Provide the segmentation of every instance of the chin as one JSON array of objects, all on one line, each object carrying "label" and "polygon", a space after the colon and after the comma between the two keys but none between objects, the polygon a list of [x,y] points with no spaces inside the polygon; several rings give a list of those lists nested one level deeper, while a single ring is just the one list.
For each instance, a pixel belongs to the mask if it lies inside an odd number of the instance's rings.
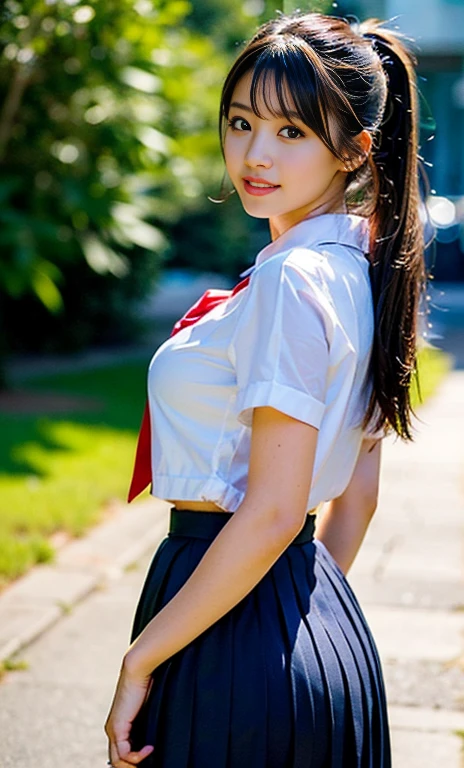
[{"label": "chin", "polygon": [[280,215],[280,211],[278,209],[277,211],[270,206],[266,206],[262,200],[256,204],[253,204],[253,201],[245,201],[241,199],[242,206],[245,212],[249,215],[254,218],[263,219],[267,219],[271,217]]},{"label": "chin", "polygon": [[246,213],[250,216],[254,218],[263,219],[268,219],[276,214],[270,212],[251,210],[250,211],[247,207],[243,206]]}]

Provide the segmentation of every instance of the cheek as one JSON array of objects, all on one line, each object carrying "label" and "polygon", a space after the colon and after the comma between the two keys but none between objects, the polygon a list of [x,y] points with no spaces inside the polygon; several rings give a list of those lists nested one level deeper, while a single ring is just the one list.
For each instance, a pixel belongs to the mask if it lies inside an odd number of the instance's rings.
[{"label": "cheek", "polygon": [[224,153],[226,166],[229,172],[234,170],[234,168],[241,160],[241,153],[239,144],[231,134],[227,134],[224,141]]},{"label": "cheek", "polygon": [[325,170],[330,171],[332,167],[332,155],[317,145],[308,144],[304,147],[302,146],[299,152],[295,153],[291,160],[291,166],[295,171],[301,175],[316,171],[321,172]]}]

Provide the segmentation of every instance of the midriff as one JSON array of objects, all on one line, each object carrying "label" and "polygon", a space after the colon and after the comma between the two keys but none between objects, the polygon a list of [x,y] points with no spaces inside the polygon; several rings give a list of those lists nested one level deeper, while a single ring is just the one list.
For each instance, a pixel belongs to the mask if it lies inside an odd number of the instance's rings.
[{"label": "midriff", "polygon": [[189,510],[206,511],[216,511],[224,512],[228,511],[221,508],[212,502],[187,501],[183,500],[166,500],[180,510],[185,509]]},{"label": "midriff", "polygon": [[[187,501],[185,500],[166,500],[179,510],[207,511],[211,511],[228,512],[212,502]],[[307,511],[307,514],[316,514],[318,507],[312,509]]]}]

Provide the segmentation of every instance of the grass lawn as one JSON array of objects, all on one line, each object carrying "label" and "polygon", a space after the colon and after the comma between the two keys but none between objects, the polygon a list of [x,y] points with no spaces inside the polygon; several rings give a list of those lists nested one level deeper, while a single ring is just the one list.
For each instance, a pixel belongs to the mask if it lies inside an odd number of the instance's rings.
[{"label": "grass lawn", "polygon": [[88,410],[72,408],[67,412],[32,414],[21,413],[1,414],[2,427],[0,436],[0,589],[5,582],[22,574],[35,563],[51,560],[54,554],[53,544],[49,541],[52,534],[62,530],[74,536],[82,535],[88,527],[102,519],[106,506],[114,498],[126,498],[133,463],[135,446],[144,403],[147,360],[94,370],[43,377],[28,381],[22,388],[35,393],[52,391],[76,395],[83,399],[89,398]]},{"label": "grass lawn", "polygon": [[[20,413],[1,414],[0,457],[0,587],[23,573],[35,563],[52,560],[54,555],[52,535],[62,531],[78,537],[104,516],[105,510],[112,499],[124,499],[127,493],[145,395],[147,360],[98,369],[37,378],[27,382],[26,388],[32,393],[55,392],[89,399],[87,410],[70,407],[69,412],[32,414]],[[419,367],[421,389],[424,400],[431,394],[449,367],[449,357],[435,349],[427,348],[421,352]],[[412,396],[417,405],[417,394],[413,386]]]}]

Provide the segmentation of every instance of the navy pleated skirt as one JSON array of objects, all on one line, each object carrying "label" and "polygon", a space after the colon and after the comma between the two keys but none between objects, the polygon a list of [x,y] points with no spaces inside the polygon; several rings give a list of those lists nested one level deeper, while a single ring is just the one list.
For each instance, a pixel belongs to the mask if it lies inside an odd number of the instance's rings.
[{"label": "navy pleated skirt", "polygon": [[[237,605],[194,640],[154,670],[152,687],[132,726],[131,740],[134,750],[151,743],[156,748],[140,765],[146,768],[391,768],[391,750],[384,680],[377,648],[361,607],[344,574],[323,543],[314,537],[315,515],[308,515],[303,529],[256,586]],[[211,542],[233,513],[180,510],[170,509],[170,528],[154,555],[137,606],[132,630],[131,643],[159,610],[176,594],[200,561]]]}]

